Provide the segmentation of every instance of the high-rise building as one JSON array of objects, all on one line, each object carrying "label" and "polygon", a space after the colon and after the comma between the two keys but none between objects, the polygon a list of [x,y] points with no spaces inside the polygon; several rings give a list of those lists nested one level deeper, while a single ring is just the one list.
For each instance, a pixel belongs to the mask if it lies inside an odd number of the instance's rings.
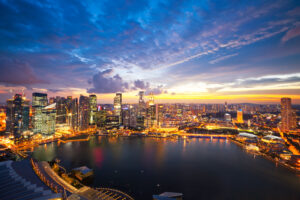
[{"label": "high-rise building", "polygon": [[122,108],[122,125],[125,127],[130,127],[130,118],[131,120],[130,116],[131,108],[130,110],[130,105],[126,104],[127,105],[123,105]]},{"label": "high-rise building", "polygon": [[90,110],[89,101],[89,97],[81,95],[80,94],[79,105],[79,126],[80,130],[84,130],[88,129],[89,125],[89,119]]},{"label": "high-rise building", "polygon": [[41,133],[43,124],[42,123],[42,111],[44,107],[48,105],[48,103],[47,94],[43,93],[38,93],[34,92],[36,93],[32,93],[32,119],[33,133]]},{"label": "high-rise building", "polygon": [[90,118],[89,123],[92,125],[96,123],[95,121],[95,117],[97,110],[97,96],[95,95],[90,95],[89,98],[90,114]]},{"label": "high-rise building", "polygon": [[78,112],[79,114],[78,99],[79,98],[75,98],[73,99],[72,100],[71,107],[69,113],[70,115],[71,113],[71,129],[74,131],[78,131],[78,127],[79,123],[78,121],[79,117]]},{"label": "high-rise building", "polygon": [[13,99],[11,99],[7,100],[7,112],[6,110],[7,116],[7,120],[6,124],[7,130],[8,131],[13,134],[15,139],[17,139],[21,137],[23,132],[29,129],[29,101],[21,94],[16,94]]},{"label": "high-rise building", "polygon": [[130,105],[130,125],[128,125],[132,128],[136,128],[137,122],[137,106],[135,105]]},{"label": "high-rise building", "polygon": [[0,133],[5,131],[6,129],[6,110],[4,108],[0,108]]},{"label": "high-rise building", "polygon": [[154,98],[153,94],[151,94],[148,102],[147,115],[147,127],[154,127],[152,126],[156,125],[156,105],[154,103]]},{"label": "high-rise building", "polygon": [[144,99],[144,91],[140,91],[139,93],[139,97],[138,110],[138,116],[143,116],[145,119],[146,115],[146,105]]},{"label": "high-rise building", "polygon": [[67,117],[67,100],[63,97],[58,97],[60,96],[56,97],[56,110],[57,114],[56,119],[57,124],[62,124],[66,123]]},{"label": "high-rise building", "polygon": [[41,133],[42,127],[43,126],[42,121],[42,110],[48,103],[47,94],[43,93],[33,93],[32,96],[32,115],[33,115],[32,119],[33,131],[36,135],[36,133]]},{"label": "high-rise building", "polygon": [[116,93],[116,96],[114,98],[114,112],[115,116],[118,116],[119,118],[119,124],[122,124],[122,93]]},{"label": "high-rise building", "polygon": [[107,114],[106,110],[101,107],[102,106],[97,106],[97,111],[95,116],[97,127],[104,127],[106,124],[106,118]]},{"label": "high-rise building", "polygon": [[43,108],[42,111],[42,128],[41,133],[44,135],[51,135],[55,133],[56,121],[56,103],[49,105]]},{"label": "high-rise building", "polygon": [[243,118],[243,113],[242,109],[238,110],[237,111],[237,123],[244,123]]},{"label": "high-rise building", "polygon": [[65,110],[66,108],[66,122],[69,127],[72,127],[72,115],[71,111],[72,103],[72,96],[67,96]]},{"label": "high-rise building", "polygon": [[295,111],[292,109],[291,98],[282,98],[281,101],[281,125],[280,127],[281,131],[286,132],[288,132],[293,129],[296,128],[297,125]]}]

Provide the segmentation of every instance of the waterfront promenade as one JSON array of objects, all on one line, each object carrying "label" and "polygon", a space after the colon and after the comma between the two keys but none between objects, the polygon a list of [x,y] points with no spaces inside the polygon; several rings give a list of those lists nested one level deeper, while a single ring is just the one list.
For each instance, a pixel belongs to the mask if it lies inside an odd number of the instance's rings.
[{"label": "waterfront promenade", "polygon": [[133,200],[133,198],[126,194],[118,190],[113,189],[109,188],[94,189],[90,187],[86,186],[84,186],[78,189],[73,186],[60,177],[59,175],[54,172],[48,163],[44,161],[40,162],[36,162],[32,160],[31,161],[32,165],[36,173],[40,178],[43,181],[53,190],[57,193],[63,193],[67,194],[69,200],[70,199],[76,199],[81,198],[79,199],[94,200],[108,199],[111,200]]}]

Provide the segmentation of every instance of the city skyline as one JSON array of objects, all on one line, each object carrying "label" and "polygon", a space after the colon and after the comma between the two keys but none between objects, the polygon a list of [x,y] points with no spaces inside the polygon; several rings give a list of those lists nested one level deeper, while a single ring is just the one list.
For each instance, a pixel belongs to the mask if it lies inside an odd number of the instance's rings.
[{"label": "city skyline", "polygon": [[181,1],[172,2],[152,1],[115,2],[104,1],[96,3],[92,1],[78,2],[49,2],[41,4],[34,1],[0,1],[1,18],[0,93],[0,102],[4,103],[16,93],[25,93],[30,100],[32,92],[46,92],[49,97],[60,96],[71,96],[79,98],[80,94],[87,95],[96,94],[98,103],[112,103],[116,92],[121,92],[125,103],[138,103],[138,91],[144,90],[147,96],[152,92],[156,97],[155,101],[159,103],[237,103],[274,103],[279,104],[282,97],[293,98],[292,104],[300,104],[300,3],[296,1],[253,1],[249,3],[226,2],[221,3],[210,1],[205,2]]}]

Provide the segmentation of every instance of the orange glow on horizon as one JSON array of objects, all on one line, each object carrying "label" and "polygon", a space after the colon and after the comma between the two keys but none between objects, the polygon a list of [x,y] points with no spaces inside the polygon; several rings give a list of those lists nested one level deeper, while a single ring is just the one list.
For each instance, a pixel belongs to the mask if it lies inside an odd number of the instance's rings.
[{"label": "orange glow on horizon", "polygon": [[[155,95],[154,98],[155,103],[183,103],[186,101],[189,103],[216,103],[216,102],[220,103],[226,101],[230,101],[233,103],[248,103],[246,102],[253,103],[279,103],[281,98],[284,96],[292,97],[293,103],[300,103],[300,95],[273,94],[248,94],[226,95],[217,93],[213,94],[206,93],[204,94],[174,94],[176,95],[169,94],[165,94]],[[123,103],[137,103],[138,99],[137,95],[134,93],[123,93]],[[106,102],[111,103],[115,94],[101,94],[97,96],[101,103]],[[145,96],[146,100],[148,99],[148,96]]]}]

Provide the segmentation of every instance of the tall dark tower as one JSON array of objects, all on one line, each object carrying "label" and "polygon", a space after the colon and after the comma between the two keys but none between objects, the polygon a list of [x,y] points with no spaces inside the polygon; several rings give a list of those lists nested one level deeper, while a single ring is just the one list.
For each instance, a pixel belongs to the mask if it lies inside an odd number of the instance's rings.
[{"label": "tall dark tower", "polygon": [[81,95],[80,94],[79,105],[79,124],[80,130],[86,130],[89,126],[89,118],[90,110],[89,101],[89,97]]},{"label": "tall dark tower", "polygon": [[115,115],[119,117],[119,124],[122,124],[122,93],[116,93],[116,95],[114,99],[114,111]]},{"label": "tall dark tower", "polygon": [[282,98],[281,101],[281,131],[285,132],[289,132],[290,130],[295,128],[297,123],[295,118],[296,118],[294,110],[292,109],[291,98]]},{"label": "tall dark tower", "polygon": [[11,99],[7,100],[7,131],[8,131],[13,134],[15,139],[19,139],[22,136],[22,132],[28,130],[29,126],[29,100],[25,100],[27,99],[21,94],[17,94]]}]

